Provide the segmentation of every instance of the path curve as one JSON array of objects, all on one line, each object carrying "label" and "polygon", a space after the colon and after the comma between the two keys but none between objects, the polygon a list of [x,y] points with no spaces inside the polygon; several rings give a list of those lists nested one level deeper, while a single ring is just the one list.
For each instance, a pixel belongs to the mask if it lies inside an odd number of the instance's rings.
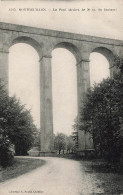
[{"label": "path curve", "polygon": [[16,178],[7,181],[0,184],[0,195],[14,195],[12,194],[30,195],[34,194],[35,195],[87,195],[100,193],[104,192],[100,189],[98,189],[94,183],[92,178],[87,176],[87,173],[85,173],[81,166],[80,162],[74,160],[61,158],[49,157],[37,157],[39,158],[46,161],[46,164],[30,172]]}]

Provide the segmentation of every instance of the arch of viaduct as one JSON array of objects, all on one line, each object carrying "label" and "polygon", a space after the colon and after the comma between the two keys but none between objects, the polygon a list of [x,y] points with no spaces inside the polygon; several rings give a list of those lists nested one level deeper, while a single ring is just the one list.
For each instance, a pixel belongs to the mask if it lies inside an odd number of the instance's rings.
[{"label": "arch of viaduct", "polygon": [[[53,124],[52,101],[52,84],[51,63],[52,53],[53,49],[58,48],[66,48],[76,57],[77,78],[77,82],[78,112],[78,116],[81,102],[82,98],[83,99],[88,87],[90,86],[89,60],[89,57],[92,52],[98,52],[102,54],[106,57],[109,62],[110,67],[112,67],[115,54],[116,55],[120,55],[118,56],[123,57],[123,41],[112,39],[91,36],[51,30],[37,28],[5,23],[0,23],[0,78],[2,78],[8,87],[8,62],[9,48],[13,45],[17,43],[26,43],[34,47],[37,52],[39,56],[40,70],[40,96],[41,128],[41,137],[40,154],[45,153],[49,155],[53,150]],[[92,142],[87,134],[85,135],[83,131],[78,130],[78,140],[79,150],[89,149],[92,148]],[[110,69],[110,73],[112,77],[115,69],[114,67]]]}]

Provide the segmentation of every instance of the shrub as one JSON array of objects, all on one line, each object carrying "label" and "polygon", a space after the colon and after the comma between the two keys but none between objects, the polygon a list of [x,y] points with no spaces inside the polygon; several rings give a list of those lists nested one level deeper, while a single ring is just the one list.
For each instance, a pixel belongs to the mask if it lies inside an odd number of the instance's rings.
[{"label": "shrub", "polygon": [[1,141],[2,141],[0,145],[0,165],[5,168],[8,166],[12,165],[14,158],[14,156],[12,152],[11,153],[9,146],[10,148],[10,144],[9,140],[1,139],[3,140],[0,140]]}]

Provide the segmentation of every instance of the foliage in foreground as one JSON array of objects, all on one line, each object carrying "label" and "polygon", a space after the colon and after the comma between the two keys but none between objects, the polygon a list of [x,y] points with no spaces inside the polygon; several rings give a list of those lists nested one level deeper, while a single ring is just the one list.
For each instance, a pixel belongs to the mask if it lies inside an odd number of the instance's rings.
[{"label": "foliage in foreground", "polygon": [[89,177],[92,177],[92,184],[94,181],[94,186],[96,183],[96,185],[99,189],[103,189],[105,191],[101,194],[104,195],[119,195],[123,194],[123,165],[118,163],[110,163],[104,160],[100,159],[101,160],[97,159],[99,160],[84,161],[80,161],[82,166],[81,167],[83,172],[83,165],[85,168],[85,170],[88,175],[89,172]]},{"label": "foliage in foreground", "polygon": [[2,167],[6,167],[12,165],[14,158],[13,154],[12,153],[9,148],[10,148],[10,144],[11,145],[9,140],[6,139],[2,140],[4,139],[0,139],[0,164]]},{"label": "foliage in foreground", "polygon": [[94,144],[94,147],[98,155],[105,158],[109,160],[119,160],[122,154],[123,148],[123,136],[121,136],[121,131],[123,131],[122,127],[123,123],[123,90],[123,60],[122,60],[118,58],[115,60],[115,64],[119,69],[119,71],[115,74],[113,78],[109,78],[104,80],[99,84],[94,85],[94,87],[89,89],[86,96],[85,100],[82,103],[82,107],[80,115],[80,118],[75,125],[75,126],[81,130],[87,131],[88,132],[92,135]]},{"label": "foliage in foreground", "polygon": [[33,120],[31,116],[30,111],[25,109],[24,105],[20,104],[19,100],[16,99],[16,97],[9,97],[2,84],[2,82],[0,82],[0,162],[2,166],[7,165],[7,161],[9,166],[10,163],[12,158],[10,148],[12,144],[15,146],[15,151],[17,155],[23,155],[27,154],[27,152],[31,147],[33,143],[36,132],[36,128],[34,124],[33,125]]}]

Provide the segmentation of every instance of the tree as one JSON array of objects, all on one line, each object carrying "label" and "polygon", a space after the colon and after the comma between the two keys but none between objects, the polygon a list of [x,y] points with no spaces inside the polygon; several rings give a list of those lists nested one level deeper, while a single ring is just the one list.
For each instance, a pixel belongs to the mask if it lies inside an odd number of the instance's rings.
[{"label": "tree", "polygon": [[6,107],[8,102],[8,97],[6,91],[5,92],[4,87],[1,81],[0,82],[0,164],[3,168],[4,167],[11,165],[13,161],[13,156],[9,149],[11,145],[11,143],[6,132],[5,124],[7,123],[6,117],[3,115],[2,114],[2,113]]},{"label": "tree", "polygon": [[74,133],[73,131],[71,136],[74,143],[74,151],[76,151],[78,147],[78,130],[77,132],[74,128]]},{"label": "tree", "polygon": [[73,154],[73,150],[74,152],[76,145],[75,147],[75,142],[72,137],[73,136],[67,136],[66,139],[66,146],[67,152],[70,152],[68,153],[72,152]]},{"label": "tree", "polygon": [[68,154],[69,151],[69,153],[75,151],[76,149],[76,142],[71,135],[69,136],[66,135],[62,133],[59,133],[55,136],[54,134],[54,147],[58,152],[60,154],[62,149],[63,153],[63,155],[65,150],[66,150]]},{"label": "tree", "polygon": [[40,129],[36,129],[36,131],[34,133],[34,144],[32,144],[36,147],[40,147],[40,135],[41,137]]},{"label": "tree", "polygon": [[64,154],[64,151],[66,147],[66,135],[62,133],[58,133],[55,137],[54,141],[54,145],[55,151],[56,149],[59,153],[60,155],[62,149]]},{"label": "tree", "polygon": [[[12,164],[13,163],[13,159],[14,159],[13,155],[10,150],[11,143],[10,142],[7,135],[6,137],[4,134],[4,131],[3,130],[0,126],[0,164],[2,167],[6,167]],[[3,122],[3,118],[0,118],[0,122],[2,123]]]},{"label": "tree", "polygon": [[21,105],[20,101],[14,96],[15,97],[9,97],[7,93],[4,89],[4,87],[0,82],[0,118],[4,119],[0,121],[0,126],[2,130],[0,133],[0,137],[1,135],[5,140],[6,136],[10,143],[15,145],[15,150],[17,155],[23,155],[27,154],[27,151],[32,147],[35,135],[37,130],[34,124],[33,125],[33,120],[29,110],[25,109],[25,105]]},{"label": "tree", "polygon": [[114,62],[115,64],[119,69],[113,78],[109,78],[102,81],[100,84],[94,85],[94,87],[89,89],[86,95],[86,97],[82,103],[82,107],[79,120],[79,126],[77,121],[76,127],[88,132],[92,135],[95,149],[99,155],[108,159],[112,159],[115,160],[120,158],[122,151],[122,146],[123,138],[121,135],[121,128],[122,124],[121,124],[123,113],[123,89],[123,76],[123,59],[116,58]]}]

